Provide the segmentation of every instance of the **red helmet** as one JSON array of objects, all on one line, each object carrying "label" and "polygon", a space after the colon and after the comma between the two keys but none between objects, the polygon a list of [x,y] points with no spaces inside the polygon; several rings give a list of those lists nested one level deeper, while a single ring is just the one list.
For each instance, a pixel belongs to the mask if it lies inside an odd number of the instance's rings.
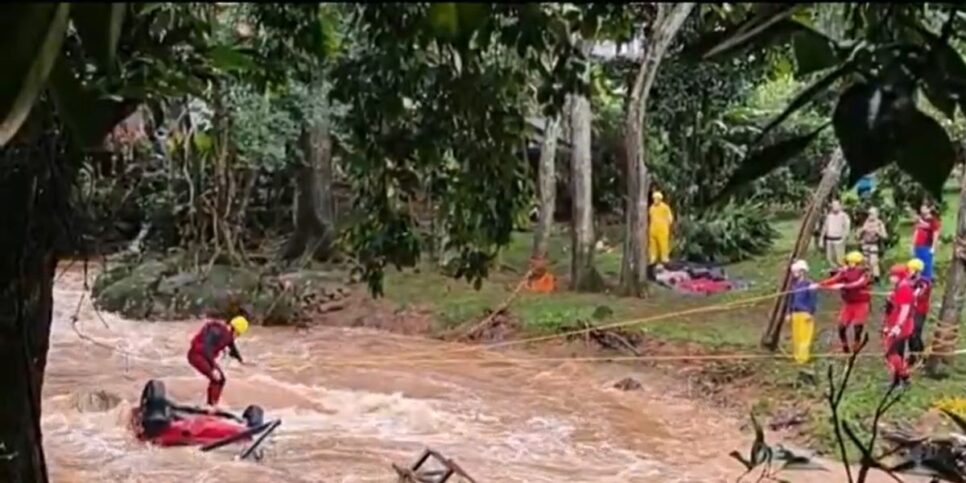
[{"label": "red helmet", "polygon": [[891,267],[890,272],[890,276],[895,276],[901,279],[908,277],[910,273],[908,266],[905,264],[896,264]]}]

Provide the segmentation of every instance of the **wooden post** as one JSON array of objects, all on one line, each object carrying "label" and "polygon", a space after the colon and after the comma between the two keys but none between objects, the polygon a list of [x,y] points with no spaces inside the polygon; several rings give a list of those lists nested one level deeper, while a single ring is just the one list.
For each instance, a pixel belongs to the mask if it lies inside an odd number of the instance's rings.
[{"label": "wooden post", "polygon": [[[790,289],[791,279],[789,268],[794,261],[802,257],[808,250],[816,223],[820,220],[821,209],[825,206],[838,184],[845,164],[844,156],[840,148],[836,148],[825,167],[823,176],[817,188],[802,220],[793,250],[790,255],[787,264],[783,265],[779,291],[784,293]],[[780,341],[781,331],[787,307],[787,297],[782,296],[777,298],[770,314],[769,322],[761,340],[761,346],[772,351],[776,350]]]}]

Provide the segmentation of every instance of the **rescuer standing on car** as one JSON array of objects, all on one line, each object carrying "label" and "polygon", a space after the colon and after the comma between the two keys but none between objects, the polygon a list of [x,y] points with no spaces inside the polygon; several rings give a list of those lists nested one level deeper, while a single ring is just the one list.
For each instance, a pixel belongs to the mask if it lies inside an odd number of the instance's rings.
[{"label": "rescuer standing on car", "polygon": [[240,315],[232,318],[227,322],[220,320],[208,320],[192,339],[190,348],[187,355],[188,363],[209,380],[209,385],[207,391],[207,404],[213,407],[217,405],[226,381],[224,374],[216,361],[217,357],[227,348],[229,355],[244,364],[243,360],[235,345],[235,339],[247,333],[249,323],[246,317]]}]

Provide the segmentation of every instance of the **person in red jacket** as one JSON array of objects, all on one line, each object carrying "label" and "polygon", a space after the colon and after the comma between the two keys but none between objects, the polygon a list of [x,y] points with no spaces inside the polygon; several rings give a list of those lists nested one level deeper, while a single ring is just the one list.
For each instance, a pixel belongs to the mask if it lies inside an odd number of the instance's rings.
[{"label": "person in red jacket", "polygon": [[243,316],[236,316],[227,322],[220,320],[208,320],[192,339],[190,348],[187,354],[188,363],[209,380],[209,385],[207,391],[207,403],[211,408],[216,406],[226,382],[224,374],[215,359],[227,348],[229,355],[244,364],[243,360],[235,345],[235,339],[248,331],[249,321]]},{"label": "person in red jacket", "polygon": [[819,287],[836,290],[840,290],[843,303],[839,313],[839,336],[843,350],[846,354],[851,352],[848,340],[848,327],[853,327],[855,349],[859,346],[867,319],[870,311],[871,297],[870,289],[871,279],[866,269],[862,265],[864,257],[860,252],[853,251],[846,255],[846,266],[841,268],[831,277],[815,285]]},{"label": "person in red jacket", "polygon": [[907,267],[910,273],[910,279],[916,296],[913,331],[908,343],[910,365],[915,364],[918,360],[924,349],[924,343],[922,338],[922,334],[929,310],[932,284],[928,278],[923,276],[924,262],[916,258],[908,262]]},{"label": "person in red jacket", "polygon": [[920,214],[915,224],[915,229],[913,235],[913,252],[912,256],[924,263],[923,266],[922,275],[928,279],[932,280],[934,260],[933,259],[937,242],[940,235],[941,225],[940,219],[937,211],[929,204],[924,202],[920,209]]},{"label": "person in red jacket", "polygon": [[895,286],[887,298],[885,318],[882,336],[882,341],[888,368],[893,378],[893,383],[908,384],[909,376],[908,366],[904,356],[907,342],[913,331],[916,297],[908,266],[904,264],[899,264],[892,267],[890,271],[890,280]]}]

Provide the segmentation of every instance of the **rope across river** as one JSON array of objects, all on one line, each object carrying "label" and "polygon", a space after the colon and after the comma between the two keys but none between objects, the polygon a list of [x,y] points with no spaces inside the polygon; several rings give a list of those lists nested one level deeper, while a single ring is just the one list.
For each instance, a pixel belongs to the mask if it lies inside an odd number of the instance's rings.
[{"label": "rope across river", "polygon": [[[514,364],[562,362],[584,363],[607,362],[653,362],[690,361],[792,359],[788,354],[758,352],[714,354],[665,354],[625,356],[549,357],[502,357],[498,359],[477,359],[462,357],[444,357],[471,352],[488,352],[497,349],[567,338],[589,333],[596,330],[606,330],[624,328],[689,316],[738,309],[787,295],[793,291],[785,291],[759,295],[692,308],[647,316],[550,334],[483,344],[461,344],[450,342],[454,347],[364,358],[349,359],[326,357],[313,357],[310,362],[301,357],[282,358],[282,361],[309,362],[314,365],[372,367],[383,365],[416,364]],[[159,364],[157,357],[147,358],[96,339],[80,331],[78,324],[78,315],[86,294],[79,301],[72,319],[72,327],[78,337],[87,342],[129,358]],[[814,359],[827,359],[848,358],[849,354],[828,352],[811,354]],[[964,354],[966,350],[957,350],[945,355],[956,356]],[[862,353],[859,357],[882,357],[874,353]],[[882,292],[872,292],[877,296],[888,295]],[[520,290],[515,290],[510,298],[514,297]],[[272,362],[280,362],[277,356]]]}]

